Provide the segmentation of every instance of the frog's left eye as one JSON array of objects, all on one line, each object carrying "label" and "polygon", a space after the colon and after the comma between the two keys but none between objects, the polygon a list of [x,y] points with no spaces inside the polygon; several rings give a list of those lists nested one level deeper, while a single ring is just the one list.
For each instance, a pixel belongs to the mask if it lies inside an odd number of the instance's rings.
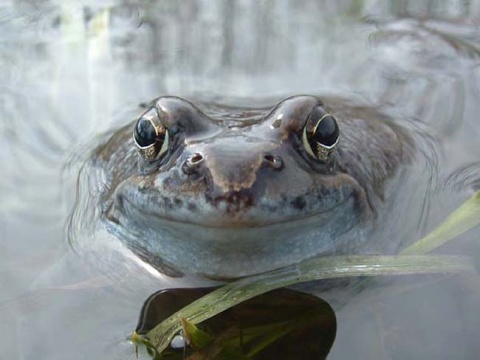
[{"label": "frog's left eye", "polygon": [[140,154],[145,160],[152,161],[162,155],[168,150],[169,138],[168,130],[160,123],[155,109],[151,109],[141,116],[136,122],[133,133],[134,140]]},{"label": "frog's left eye", "polygon": [[317,106],[311,113],[304,129],[302,140],[306,151],[316,159],[326,162],[329,158],[331,154],[335,149],[338,143],[339,137],[339,128],[336,119],[330,114],[326,112],[321,106]]}]

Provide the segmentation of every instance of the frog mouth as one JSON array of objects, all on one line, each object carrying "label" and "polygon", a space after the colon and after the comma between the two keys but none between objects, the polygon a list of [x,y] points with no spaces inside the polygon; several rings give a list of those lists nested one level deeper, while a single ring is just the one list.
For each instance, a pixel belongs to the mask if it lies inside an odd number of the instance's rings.
[{"label": "frog mouth", "polygon": [[149,212],[128,202],[124,203],[121,214],[113,214],[120,209],[112,209],[108,216],[117,215],[117,221],[110,221],[110,228],[127,247],[135,253],[146,254],[163,262],[182,272],[193,273],[225,278],[236,278],[279,268],[319,254],[324,254],[342,245],[351,229],[355,228],[361,218],[357,216],[345,217],[345,208],[353,205],[355,200],[350,197],[327,208],[301,216],[266,222],[253,222],[207,223],[198,221],[194,222],[161,216],[155,212]]},{"label": "frog mouth", "polygon": [[303,213],[292,211],[284,211],[281,213],[269,212],[252,207],[247,211],[232,212],[225,208],[216,211],[202,212],[198,213],[194,212],[177,216],[171,213],[154,211],[141,207],[127,197],[123,197],[120,206],[113,204],[107,212],[107,218],[115,223],[120,223],[122,219],[131,220],[135,222],[141,222],[145,226],[155,226],[177,228],[182,227],[226,230],[251,229],[265,228],[279,225],[308,223],[312,220],[317,220],[320,227],[322,220],[327,221],[330,216],[332,216],[341,209],[349,207],[348,203],[353,201],[351,197],[346,197],[336,202],[332,202],[327,206],[315,210],[307,213]]}]

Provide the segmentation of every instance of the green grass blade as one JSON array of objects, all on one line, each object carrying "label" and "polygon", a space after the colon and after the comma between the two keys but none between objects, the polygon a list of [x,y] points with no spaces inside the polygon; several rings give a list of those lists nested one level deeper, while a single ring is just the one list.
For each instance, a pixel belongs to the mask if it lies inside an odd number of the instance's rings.
[{"label": "green grass blade", "polygon": [[250,277],[236,281],[214,291],[185,307],[168,318],[149,332],[147,337],[160,353],[167,347],[175,334],[182,328],[180,319],[184,318],[195,324],[199,323],[229,308],[249,299],[271,290],[307,281],[357,276],[366,276],[412,274],[474,272],[474,265],[471,257],[453,256],[350,256],[315,258],[304,261],[296,266]]},{"label": "green grass blade", "polygon": [[403,255],[424,254],[442,245],[450,240],[480,224],[480,192],[477,192],[452,213],[447,218],[440,226],[423,238],[405,249],[399,254]]}]

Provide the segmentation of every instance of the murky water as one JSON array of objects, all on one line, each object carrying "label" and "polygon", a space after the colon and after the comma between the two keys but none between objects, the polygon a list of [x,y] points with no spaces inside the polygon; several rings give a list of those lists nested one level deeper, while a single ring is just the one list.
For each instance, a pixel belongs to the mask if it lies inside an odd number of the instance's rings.
[{"label": "murky water", "polygon": [[[135,327],[140,306],[150,294],[162,287],[198,285],[198,279],[159,277],[134,262],[118,258],[116,245],[75,252],[67,241],[66,224],[75,199],[76,176],[83,159],[102,132],[130,121],[138,104],[164,94],[258,105],[265,99],[279,98],[298,93],[330,94],[362,99],[401,116],[417,119],[438,142],[430,168],[431,185],[421,217],[413,220],[418,237],[432,229],[447,213],[480,186],[479,62],[480,56],[480,1],[272,1],[50,1],[4,0],[0,5],[0,157],[2,166],[0,215],[0,358],[43,359],[134,358],[133,348],[125,339]],[[396,290],[381,298],[381,287],[363,291],[337,310],[338,333],[330,358],[407,359],[477,359],[480,349],[477,340],[480,326],[478,287],[447,279],[432,281],[405,279],[393,281]],[[480,260],[477,229],[445,247],[444,253],[467,253]],[[413,283],[417,284],[417,291],[402,291]]]}]

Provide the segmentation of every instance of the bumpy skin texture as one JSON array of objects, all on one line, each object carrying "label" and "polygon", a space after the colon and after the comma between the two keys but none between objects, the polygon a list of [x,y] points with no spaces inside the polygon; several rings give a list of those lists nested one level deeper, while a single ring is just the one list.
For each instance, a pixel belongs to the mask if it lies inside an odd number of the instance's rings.
[{"label": "bumpy skin texture", "polygon": [[[150,163],[140,157],[132,136],[133,123],[117,131],[94,152],[93,163],[104,170],[107,181],[101,200],[105,222],[120,239],[138,255],[158,267],[165,263],[176,269],[219,277],[235,277],[255,273],[290,264],[307,257],[327,252],[348,252],[361,242],[358,233],[347,235],[358,227],[366,228],[373,222],[387,195],[389,182],[401,166],[412,161],[414,150],[413,141],[406,130],[372,108],[352,105],[338,99],[329,99],[327,105],[315,96],[297,96],[282,101],[272,109],[238,109],[202,104],[196,106],[180,98],[164,97],[154,100],[150,106],[157,109],[161,121],[171,134],[168,152]],[[306,151],[302,137],[309,115],[316,106],[321,106],[336,117],[340,131],[339,144],[327,162],[319,161]]]}]

